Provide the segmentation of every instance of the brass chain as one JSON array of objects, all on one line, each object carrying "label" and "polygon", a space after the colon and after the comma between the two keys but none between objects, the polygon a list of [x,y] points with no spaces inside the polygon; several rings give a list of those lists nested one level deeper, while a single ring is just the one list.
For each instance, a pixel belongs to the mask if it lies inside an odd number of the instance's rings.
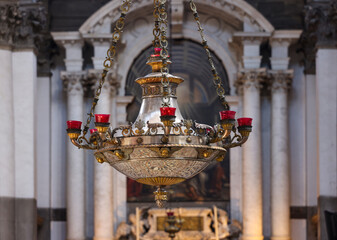
[{"label": "brass chain", "polygon": [[109,49],[108,49],[106,58],[103,64],[104,68],[100,79],[98,88],[96,90],[94,99],[91,108],[90,112],[88,113],[88,117],[85,125],[83,130],[82,137],[83,137],[87,134],[91,120],[94,118],[94,111],[99,99],[108,71],[112,68],[115,55],[116,55],[116,46],[118,42],[120,39],[125,23],[125,19],[126,15],[130,8],[132,1],[133,0],[124,0],[120,8],[121,13],[120,17],[117,21],[112,36],[112,43]]},{"label": "brass chain", "polygon": [[191,10],[192,10],[194,18],[197,24],[198,30],[200,34],[202,41],[203,48],[205,49],[211,69],[213,76],[213,84],[216,88],[216,92],[220,100],[220,101],[227,111],[230,109],[228,102],[226,100],[225,95],[225,91],[223,86],[222,81],[215,67],[214,63],[213,58],[210,51],[204,34],[204,30],[201,25],[199,15],[197,11],[197,8],[193,0],[189,0]]},{"label": "brass chain", "polygon": [[154,0],[154,13],[153,11],[154,21],[155,25],[153,31],[154,38],[153,43],[153,47],[155,48],[159,48],[160,46],[160,30],[159,9],[159,0]]},{"label": "brass chain", "polygon": [[159,19],[160,25],[159,23],[160,31],[160,42],[159,40],[161,50],[160,55],[162,59],[162,66],[161,70],[162,76],[161,82],[163,87],[162,106],[164,107],[168,107],[170,106],[169,87],[169,80],[167,76],[169,72],[168,67],[168,56],[169,58],[168,49],[168,45],[167,36],[166,38],[168,24],[167,17],[167,13],[165,3],[166,5],[166,0],[157,0],[160,2],[159,9]]}]

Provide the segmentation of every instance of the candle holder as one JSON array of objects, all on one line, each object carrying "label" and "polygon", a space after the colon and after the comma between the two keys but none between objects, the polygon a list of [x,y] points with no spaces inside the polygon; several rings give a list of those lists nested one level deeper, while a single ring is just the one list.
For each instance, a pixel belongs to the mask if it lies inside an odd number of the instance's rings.
[{"label": "candle holder", "polygon": [[82,122],[80,121],[67,121],[67,133],[69,137],[71,140],[76,139],[80,136],[81,132],[81,128]]}]

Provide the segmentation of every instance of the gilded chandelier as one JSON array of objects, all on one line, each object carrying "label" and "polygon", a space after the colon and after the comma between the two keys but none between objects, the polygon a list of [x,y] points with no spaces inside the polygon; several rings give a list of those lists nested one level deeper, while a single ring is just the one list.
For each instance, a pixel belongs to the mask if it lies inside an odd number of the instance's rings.
[{"label": "gilded chandelier", "polygon": [[[229,110],[229,106],[225,98],[225,92],[219,76],[214,66],[212,57],[200,23],[196,6],[192,0],[189,1],[192,12],[202,39],[202,44],[208,57],[213,77],[213,82],[218,96],[224,108],[220,113],[220,123],[213,126],[197,123],[192,120],[183,119],[177,103],[176,92],[178,85],[184,81],[182,78],[169,74],[168,66],[170,62],[168,53],[166,0],[154,0],[154,19],[155,26],[153,30],[154,38],[153,42],[154,52],[148,59],[147,64],[152,67],[152,72],[144,77],[139,78],[135,81],[141,85],[143,94],[141,108],[136,121],[132,124],[112,129],[109,122],[110,115],[104,114],[94,114],[95,107],[98,102],[102,87],[108,72],[112,67],[117,45],[124,27],[125,17],[131,6],[131,0],[124,0],[121,9],[121,15],[115,26],[112,38],[112,44],[107,53],[101,80],[97,89],[87,121],[82,130],[80,121],[67,121],[68,128],[67,132],[72,143],[79,148],[94,150],[94,155],[99,163],[107,162],[118,171],[140,183],[156,186],[155,199],[160,208],[167,199],[166,191],[162,187],[179,183],[191,178],[201,172],[213,161],[222,161],[229,148],[240,146],[246,142],[252,129],[252,118],[240,118],[235,121],[235,112]],[[87,136],[90,123],[94,117],[96,129],[90,129],[90,136]]]}]

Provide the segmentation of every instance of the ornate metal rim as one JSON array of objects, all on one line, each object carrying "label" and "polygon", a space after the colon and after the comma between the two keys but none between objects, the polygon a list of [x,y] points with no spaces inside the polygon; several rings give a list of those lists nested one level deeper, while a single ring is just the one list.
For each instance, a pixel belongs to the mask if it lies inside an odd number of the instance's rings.
[{"label": "ornate metal rim", "polygon": [[[161,76],[153,76],[149,77],[144,77],[136,79],[135,82],[136,82],[141,85],[145,84],[154,83],[161,83]],[[167,78],[169,79],[170,83],[180,84],[181,83],[185,81],[181,78],[175,77],[172,75],[171,76]]]},{"label": "ornate metal rim", "polygon": [[224,152],[226,152],[228,151],[224,148],[216,146],[203,145],[187,144],[149,144],[143,145],[126,145],[125,146],[105,147],[95,151],[94,153],[103,153],[107,151],[119,150],[120,149],[140,148],[154,148],[158,147],[162,148],[169,147],[183,147],[196,148],[209,149],[216,150]]}]

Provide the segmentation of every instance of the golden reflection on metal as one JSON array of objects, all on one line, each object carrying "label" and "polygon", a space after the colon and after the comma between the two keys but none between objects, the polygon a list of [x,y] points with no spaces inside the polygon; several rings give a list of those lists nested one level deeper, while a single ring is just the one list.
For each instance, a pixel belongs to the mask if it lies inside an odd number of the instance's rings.
[{"label": "golden reflection on metal", "polygon": [[67,133],[70,139],[78,139],[78,138],[80,135],[80,133]]},{"label": "golden reflection on metal", "polygon": [[162,148],[161,151],[161,157],[167,158],[168,156],[169,158],[169,149],[167,148]]},{"label": "golden reflection on metal", "polygon": [[222,162],[224,160],[225,156],[226,155],[220,155],[220,156],[216,158],[217,163],[218,162]]},{"label": "golden reflection on metal", "polygon": [[233,123],[221,123],[222,128],[225,130],[232,130],[232,129],[234,125]]},{"label": "golden reflection on metal", "polygon": [[99,133],[106,133],[108,131],[109,127],[105,127],[99,126],[96,125],[96,128]]},{"label": "golden reflection on metal", "polygon": [[182,178],[170,177],[154,177],[152,178],[145,178],[137,179],[136,181],[140,183],[155,186],[167,186],[177,184],[182,182],[186,180],[187,179]]},{"label": "golden reflection on metal", "polygon": [[[141,85],[145,84],[154,83],[159,83],[161,82],[161,78],[157,77],[143,77],[145,78],[140,78],[136,80],[137,83]],[[168,78],[170,82],[170,83],[174,83],[179,84],[183,82],[184,80],[180,78],[178,78],[168,77]]]},{"label": "golden reflection on metal", "polygon": [[124,159],[125,156],[123,152],[119,150],[115,151],[114,153],[120,160]]},{"label": "golden reflection on metal", "polygon": [[[182,222],[181,231],[204,231],[204,224],[203,217],[199,217],[198,216],[194,217],[180,217]],[[164,225],[167,218],[168,217],[157,217],[157,231],[164,231],[165,226]]]},{"label": "golden reflection on metal", "polygon": [[251,131],[247,130],[239,130],[239,134],[240,133],[242,137],[248,137],[249,136]]},{"label": "golden reflection on metal", "polygon": [[210,152],[206,151],[203,152],[203,157],[206,158],[208,158],[210,156]]},{"label": "golden reflection on metal", "polygon": [[101,164],[104,163],[104,160],[100,158],[96,158],[97,162]]}]

